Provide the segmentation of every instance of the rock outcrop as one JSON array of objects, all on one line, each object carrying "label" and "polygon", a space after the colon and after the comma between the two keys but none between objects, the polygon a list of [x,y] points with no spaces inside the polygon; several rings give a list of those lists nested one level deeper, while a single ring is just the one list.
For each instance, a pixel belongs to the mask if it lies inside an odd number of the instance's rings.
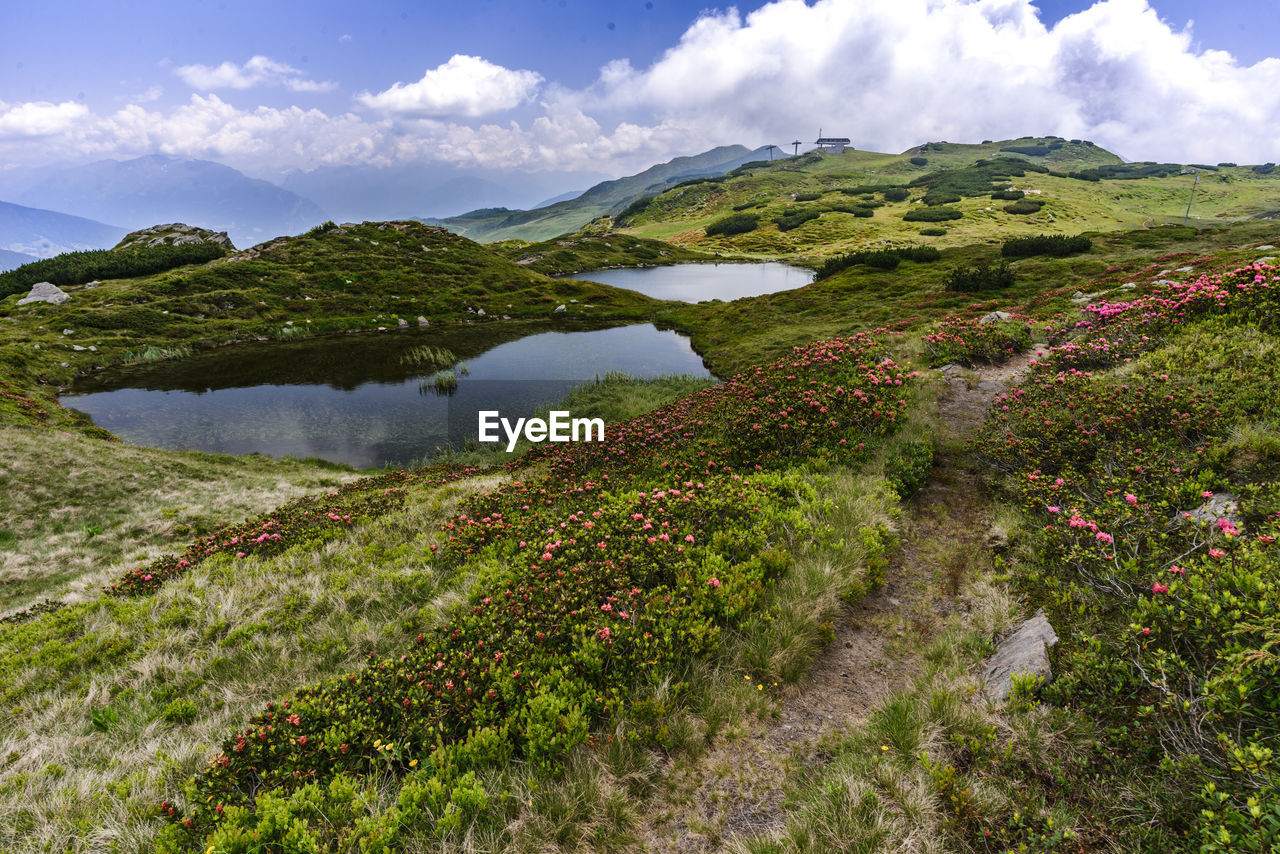
[{"label": "rock outcrop", "polygon": [[157,225],[128,234],[115,248],[149,248],[166,245],[174,246],[203,243],[211,243],[233,251],[235,248],[226,232],[215,232],[211,230],[182,223],[171,223]]},{"label": "rock outcrop", "polygon": [[1043,611],[1038,611],[1035,616],[1023,623],[1015,632],[1000,643],[995,654],[989,659],[984,677],[984,694],[995,703],[1005,700],[1012,691],[1014,675],[1037,675],[1047,682],[1052,678],[1052,672],[1048,657],[1048,649],[1057,643],[1058,638]]},{"label": "rock outcrop", "polygon": [[34,285],[27,296],[18,301],[17,305],[22,305],[30,303],[43,302],[53,304],[60,304],[69,300],[70,296],[59,288],[48,282],[39,282]]}]

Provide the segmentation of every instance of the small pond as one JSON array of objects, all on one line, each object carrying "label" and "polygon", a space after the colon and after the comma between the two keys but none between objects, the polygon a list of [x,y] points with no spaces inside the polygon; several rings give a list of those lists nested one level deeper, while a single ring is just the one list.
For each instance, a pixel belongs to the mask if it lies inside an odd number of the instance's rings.
[{"label": "small pond", "polygon": [[[571,388],[615,370],[642,377],[670,374],[710,375],[684,336],[646,324],[609,327],[563,324],[550,332],[545,324],[490,323],[478,326],[320,337],[296,341],[230,347],[179,360],[110,370],[78,382],[60,402],[91,416],[96,424],[137,445],[236,454],[259,453],[275,456],[317,457],[362,468],[408,464],[431,456],[437,449],[476,439],[478,411],[495,409],[511,419],[532,416],[537,408],[561,399]],[[437,366],[413,358],[423,347],[443,348],[456,356],[456,387],[450,391]]]},{"label": "small pond", "polygon": [[811,283],[815,277],[813,271],[776,262],[759,263],[695,263],[639,268],[626,268],[592,271],[575,274],[573,278],[588,280],[635,291],[658,299],[694,302],[716,299],[726,301],[799,288]]}]

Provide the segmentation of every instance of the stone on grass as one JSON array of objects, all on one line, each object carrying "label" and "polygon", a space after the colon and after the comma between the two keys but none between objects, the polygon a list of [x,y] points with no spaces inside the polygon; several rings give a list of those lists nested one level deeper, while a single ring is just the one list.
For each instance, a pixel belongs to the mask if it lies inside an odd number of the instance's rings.
[{"label": "stone on grass", "polygon": [[989,313],[981,318],[978,322],[982,325],[993,323],[1007,321],[1013,316],[1007,312],[997,310]]},{"label": "stone on grass", "polygon": [[44,302],[52,304],[60,304],[69,300],[70,296],[56,286],[49,282],[35,283],[27,296],[18,301],[17,305],[39,302]]},{"label": "stone on grass", "polygon": [[984,677],[984,694],[995,703],[1006,699],[1012,692],[1014,675],[1032,675],[1041,677],[1044,682],[1050,681],[1052,673],[1048,657],[1048,648],[1056,644],[1058,638],[1042,609],[1033,617],[1022,624],[1015,632],[1000,643],[995,654],[989,659]]}]

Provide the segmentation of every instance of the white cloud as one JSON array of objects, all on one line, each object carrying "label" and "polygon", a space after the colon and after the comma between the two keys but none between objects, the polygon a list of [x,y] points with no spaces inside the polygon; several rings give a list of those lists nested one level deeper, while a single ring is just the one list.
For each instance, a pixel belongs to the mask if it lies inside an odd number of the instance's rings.
[{"label": "white cloud", "polygon": [[246,89],[265,85],[272,86],[279,85],[298,92],[330,92],[338,85],[333,82],[317,82],[305,78],[302,71],[258,54],[240,66],[226,60],[218,66],[193,64],[178,67],[174,72],[187,84],[200,91],[211,91],[219,88]]},{"label": "white cloud", "polygon": [[541,75],[529,70],[510,70],[479,57],[458,54],[436,68],[425,72],[419,81],[407,84],[398,82],[388,89],[375,94],[361,92],[356,99],[367,107],[392,114],[427,116],[450,116],[477,117],[513,108],[532,97],[543,79]]},{"label": "white cloud", "polygon": [[1192,52],[1189,32],[1173,32],[1143,0],[1104,0],[1046,30],[1029,0],[822,0],[779,0],[743,18],[735,11],[705,14],[651,67],[638,71],[624,61],[605,66],[594,89],[575,98],[591,114],[606,110],[699,128],[699,143],[730,139],[754,142],[813,138],[819,129],[852,137],[859,146],[896,151],[927,140],[967,141],[1042,133],[1089,137],[1134,158],[1273,160],[1280,146],[1280,60],[1270,59],[1245,68],[1223,51]]},{"label": "white cloud", "polygon": [[[1191,32],[1171,29],[1141,0],[1105,0],[1046,29],[1029,0],[778,0],[745,17],[733,12],[705,14],[654,64],[639,68],[622,59],[609,64],[586,91],[547,86],[534,71],[512,71],[476,57],[457,56],[412,83],[357,97],[373,113],[331,113],[298,107],[239,109],[213,95],[194,94],[187,103],[163,110],[141,103],[100,115],[75,102],[0,104],[0,162],[45,162],[58,158],[132,156],[156,151],[215,159],[252,171],[336,164],[442,161],[519,169],[595,170],[621,175],[671,157],[733,142],[753,145],[815,139],[817,132],[851,137],[858,147],[894,152],[930,140],[973,141],[1049,133],[1088,138],[1128,157],[1189,162],[1280,162],[1280,58],[1242,66],[1224,51],[1194,51]],[[247,63],[183,73],[213,86],[315,85],[287,66],[257,56]],[[502,123],[473,120],[537,98],[532,119]]]},{"label": "white cloud", "polygon": [[90,113],[85,105],[71,101],[56,104],[49,102],[30,102],[11,105],[0,101],[0,139],[45,137],[65,132]]}]

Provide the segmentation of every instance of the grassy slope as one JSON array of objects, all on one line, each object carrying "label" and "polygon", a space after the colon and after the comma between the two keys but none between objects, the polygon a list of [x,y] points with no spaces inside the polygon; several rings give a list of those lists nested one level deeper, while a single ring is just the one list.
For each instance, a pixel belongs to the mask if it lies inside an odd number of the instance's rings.
[{"label": "grassy slope", "polygon": [[[158,793],[169,792],[198,765],[228,728],[290,687],[354,668],[362,652],[400,649],[418,628],[431,623],[468,579],[443,579],[425,567],[421,535],[447,516],[460,487],[415,491],[408,510],[369,524],[338,543],[247,564],[212,563],[148,601],[88,603],[17,629],[0,628],[0,661],[25,688],[0,726],[0,754],[17,754],[0,771],[2,826],[37,831],[60,848],[74,837],[116,833],[126,849],[142,846],[159,824],[149,809]],[[1022,282],[1007,294],[947,295],[938,288],[945,268],[995,254],[989,246],[957,249],[937,265],[905,264],[894,273],[867,273],[855,268],[809,289],[727,304],[667,308],[666,319],[690,330],[716,366],[724,370],[761,360],[796,342],[904,319],[913,328],[952,310],[985,311],[997,306],[1041,315],[1062,308],[1077,286],[1094,293],[1128,281],[1147,282],[1213,253],[1215,265],[1257,256],[1256,245],[1280,240],[1273,222],[1198,233],[1156,231],[1098,236],[1091,254],[1062,260],[1033,259],[1017,262]],[[434,269],[449,286],[443,294],[422,288],[411,273],[387,270],[386,255],[423,261],[412,246],[392,247],[399,233],[364,225],[360,243],[303,238],[239,268],[226,283],[254,301],[206,324],[188,315],[161,321],[162,306],[187,305],[173,279],[207,281],[204,275],[185,273],[102,286],[102,292],[144,301],[159,332],[104,335],[97,360],[110,361],[145,343],[215,342],[223,335],[278,335],[286,317],[340,330],[347,323],[362,328],[432,310],[432,318],[463,319],[503,285],[465,276],[490,263],[464,242],[441,250],[447,258]],[[515,831],[529,849],[583,836],[601,817],[565,809],[569,800],[581,809],[584,798],[535,784],[524,795],[525,820]],[[32,342],[62,348],[63,309],[36,309],[12,321],[22,347],[3,350],[10,378],[58,375],[48,355],[24,359]],[[523,284],[513,305],[545,317],[550,299],[564,299],[563,285],[508,264],[498,277]],[[695,719],[682,743],[689,750],[734,715],[753,708],[747,699],[728,700],[732,711],[704,696],[691,700]],[[798,676],[816,646],[818,608],[795,615],[800,642],[786,665]],[[611,311],[635,317],[656,310],[652,302],[615,293]],[[830,569],[819,556],[813,578],[788,595],[818,597]],[[773,646],[758,651],[733,649],[721,663],[725,672],[760,660]],[[834,480],[854,478],[848,496],[876,491],[875,468],[861,475],[837,472]],[[860,528],[885,510],[879,505],[836,529],[854,541]],[[164,686],[176,682],[198,701],[192,718]],[[730,687],[721,673],[704,673],[706,692]],[[103,293],[87,292],[100,312],[79,314],[79,320],[110,310]],[[108,707],[115,718],[95,729],[92,711]],[[57,658],[30,652],[56,642]],[[627,768],[615,766],[605,775],[612,786]],[[851,559],[849,574],[862,573],[864,557]],[[163,518],[168,498],[153,495]],[[338,277],[370,287],[357,292]],[[53,758],[52,773],[37,768]],[[510,841],[499,833],[494,848]],[[830,172],[836,157],[820,164]]]},{"label": "grassy slope", "polygon": [[182,538],[201,534],[272,508],[305,493],[330,487],[355,476],[343,467],[317,461],[279,460],[258,456],[236,457],[133,447],[72,432],[0,427],[0,478],[6,485],[0,496],[0,616],[22,608],[40,598],[94,598],[101,584],[125,569],[150,560]]},{"label": "grassy slope", "polygon": [[[919,148],[895,156],[855,150],[841,155],[803,155],[750,171],[723,183],[700,184],[665,192],[630,224],[630,232],[702,250],[789,257],[815,261],[832,254],[883,242],[920,243],[951,248],[1018,235],[1132,229],[1182,220],[1191,191],[1191,176],[1091,182],[1031,172],[1011,180],[1011,185],[1046,203],[1038,214],[1018,215],[1003,212],[1004,202],[985,197],[967,198],[950,206],[963,212],[964,218],[937,224],[948,231],[944,236],[921,237],[919,230],[936,224],[902,221],[902,215],[915,207],[924,189],[914,189],[906,202],[887,202],[868,219],[833,211],[784,233],[771,222],[788,207],[821,209],[830,204],[857,204],[859,197],[837,192],[839,187],[904,184],[939,169],[959,168],[985,157],[1012,157],[1062,172],[1120,162],[1118,157],[1095,147],[1069,145],[1042,158],[998,152],[1011,140],[985,145],[942,144],[943,151],[929,149],[924,167],[909,163]],[[1202,173],[1192,209],[1193,221],[1216,224],[1255,217],[1274,211],[1280,198],[1280,175],[1259,175],[1242,166]],[[762,216],[756,231],[729,237],[705,237],[704,227],[752,201],[763,203],[747,211]],[[823,192],[821,200],[796,203],[794,194]]]},{"label": "grassy slope", "polygon": [[660,241],[588,226],[575,233],[536,243],[514,240],[491,244],[490,248],[502,256],[539,273],[554,276],[570,275],[587,271],[621,267],[644,266],[706,260],[711,260],[717,256]]}]

